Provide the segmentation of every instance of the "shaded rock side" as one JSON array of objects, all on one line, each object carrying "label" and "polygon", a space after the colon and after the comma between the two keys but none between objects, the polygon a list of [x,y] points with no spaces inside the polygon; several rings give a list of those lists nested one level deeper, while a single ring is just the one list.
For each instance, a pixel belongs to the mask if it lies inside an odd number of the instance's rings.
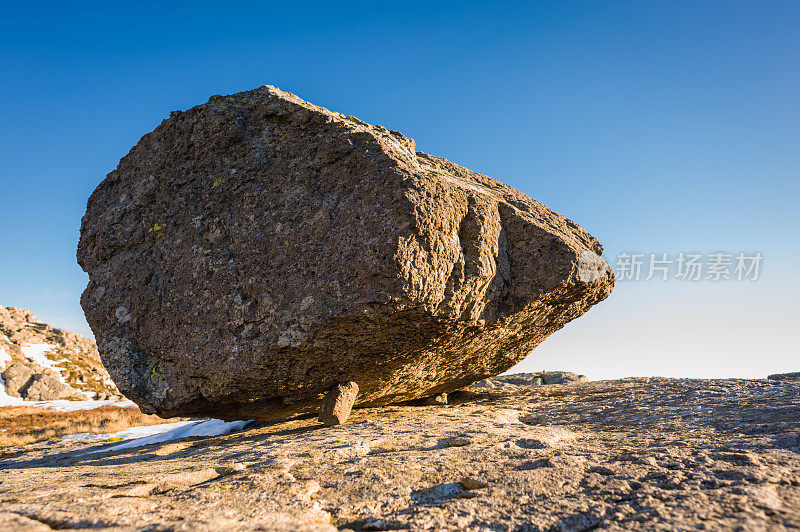
[{"label": "shaded rock side", "polygon": [[357,406],[379,405],[453,391],[512,367],[549,335],[609,295],[615,282],[598,241],[581,227],[511,187],[440,158],[416,151],[414,141],[399,133],[321,108],[271,86],[227,96],[213,96],[207,103],[173,114],[140,140],[91,195],[82,224],[77,260],[91,278],[81,301],[104,362],[120,390],[147,412],[167,416],[200,414],[229,419],[266,419],[318,409],[324,393],[338,383],[353,381],[360,386]]}]

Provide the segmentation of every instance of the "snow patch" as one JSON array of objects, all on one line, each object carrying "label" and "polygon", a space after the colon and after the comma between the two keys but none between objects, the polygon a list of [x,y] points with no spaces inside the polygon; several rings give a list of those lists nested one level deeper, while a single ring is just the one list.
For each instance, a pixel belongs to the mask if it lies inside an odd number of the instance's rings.
[{"label": "snow patch", "polygon": [[5,391],[5,384],[1,376],[0,379],[0,407],[7,406],[23,406],[48,409],[63,412],[71,412],[81,410],[89,410],[105,406],[110,405],[122,408],[134,408],[138,406],[130,400],[118,401],[120,400],[86,400],[82,401],[66,400],[40,401],[28,401],[7,395]]},{"label": "snow patch", "polygon": [[15,397],[9,396],[6,392],[5,384],[4,379],[0,375],[0,407],[11,406],[20,406],[24,404],[23,399]]},{"label": "snow patch", "polygon": [[[92,454],[108,452],[131,448],[188,437],[210,437],[224,435],[243,428],[252,421],[241,421],[227,422],[216,419],[208,420],[197,420],[131,428],[117,433],[100,435],[103,439],[114,438],[123,438],[131,440],[120,444],[87,453]],[[86,436],[82,435],[70,435],[75,439],[94,437],[99,435]]]},{"label": "snow patch", "polygon": [[63,400],[54,400],[52,401],[25,401],[23,405],[27,406],[44,408],[64,412],[70,412],[80,410],[89,410],[107,405],[111,405],[123,408],[132,407],[136,407],[136,404],[129,400],[122,401],[112,400],[87,400],[83,401]]},{"label": "snow patch", "polygon": [[54,344],[37,344],[27,343],[20,348],[27,359],[41,366],[53,369],[57,371],[60,369],[53,366],[58,363],[64,362],[65,360],[54,361],[47,358],[46,353],[58,346]]},{"label": "snow patch", "polygon": [[55,365],[66,362],[69,363],[68,359],[52,360],[45,355],[51,350],[60,346],[53,344],[34,344],[28,343],[20,348],[27,359],[41,366],[54,370],[58,378],[61,383],[69,386],[63,373],[66,369],[57,367]]},{"label": "snow patch", "polygon": [[[5,406],[18,406],[24,401],[20,398],[10,396],[6,393],[5,382],[0,374],[0,407]],[[4,370],[7,364],[12,361],[11,356],[0,346],[0,371]]]},{"label": "snow patch", "polygon": [[12,359],[11,355],[4,350],[4,348],[0,347],[0,371],[1,371],[6,368],[7,363],[12,361]]}]

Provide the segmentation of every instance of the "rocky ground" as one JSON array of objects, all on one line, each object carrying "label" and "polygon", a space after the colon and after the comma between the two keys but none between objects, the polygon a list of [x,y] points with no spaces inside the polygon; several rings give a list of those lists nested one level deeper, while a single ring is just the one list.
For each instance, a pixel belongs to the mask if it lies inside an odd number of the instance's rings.
[{"label": "rocky ground", "polygon": [[38,530],[88,528],[123,530],[378,530],[409,529],[466,530],[577,530],[600,529],[672,530],[775,530],[800,528],[800,382],[769,380],[693,380],[654,378],[532,386],[529,379],[495,383],[450,396],[449,404],[409,405],[354,410],[348,425],[325,428],[311,415],[253,424],[246,430],[221,437],[170,442],[115,452],[88,454],[105,446],[62,440],[7,449],[0,463],[0,529]]},{"label": "rocky ground", "polygon": [[14,398],[30,401],[47,401],[65,399],[78,400],[119,398],[120,394],[101,362],[95,342],[77,334],[54,327],[41,321],[27,309],[0,306],[0,406],[12,403],[7,399]]}]

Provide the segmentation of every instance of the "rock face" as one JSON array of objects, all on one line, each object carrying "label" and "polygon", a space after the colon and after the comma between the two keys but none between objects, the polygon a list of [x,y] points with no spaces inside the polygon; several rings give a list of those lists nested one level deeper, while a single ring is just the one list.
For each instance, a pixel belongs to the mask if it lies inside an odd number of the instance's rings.
[{"label": "rock face", "polygon": [[3,404],[3,391],[9,397],[35,401],[63,399],[79,399],[117,397],[119,393],[101,362],[94,342],[79,335],[52,326],[42,322],[27,309],[0,306],[0,404]]},{"label": "rock face", "polygon": [[377,405],[453,391],[510,368],[552,333],[609,295],[615,281],[597,240],[579,226],[509,186],[435,156],[415,151],[415,143],[402,134],[318,107],[270,86],[225,97],[213,96],[207,103],[173,114],[138,143],[91,195],[82,224],[77,260],[91,278],[81,301],[105,364],[121,391],[147,412],[167,416],[201,414],[228,419],[267,419],[318,408],[325,392],[340,382],[356,381],[360,388],[357,406]]}]

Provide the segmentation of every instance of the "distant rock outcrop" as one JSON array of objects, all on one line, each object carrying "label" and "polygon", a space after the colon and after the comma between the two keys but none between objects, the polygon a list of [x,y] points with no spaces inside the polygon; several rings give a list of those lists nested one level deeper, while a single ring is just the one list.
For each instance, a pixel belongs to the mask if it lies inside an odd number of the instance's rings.
[{"label": "distant rock outcrop", "polygon": [[0,306],[0,386],[9,397],[34,401],[65,399],[85,400],[91,398],[97,399],[116,398],[119,393],[101,362],[94,342],[77,334],[62,330],[41,322],[30,311],[19,308]]},{"label": "distant rock outcrop", "polygon": [[378,405],[447,393],[509,369],[552,333],[609,295],[615,281],[598,241],[580,226],[509,186],[438,157],[416,151],[414,141],[399,133],[318,107],[271,86],[227,96],[214,96],[206,103],[172,115],[139,142],[92,194],[82,224],[77,260],[91,278],[81,302],[98,342],[101,356],[118,387],[146,412],[166,416],[202,414],[227,419],[267,419],[317,409],[325,392],[351,380],[359,386],[357,406]]},{"label": "distant rock outcrop", "polygon": [[500,388],[506,386],[514,387],[519,386],[523,387],[556,384],[569,384],[583,382],[588,382],[588,378],[584,375],[563,371],[544,371],[535,373],[520,373],[508,375],[502,375],[477,382],[471,385],[469,389],[489,389]]},{"label": "distant rock outcrop", "polygon": [[790,373],[772,374],[768,376],[768,380],[791,381],[800,381],[800,372],[792,372]]}]

